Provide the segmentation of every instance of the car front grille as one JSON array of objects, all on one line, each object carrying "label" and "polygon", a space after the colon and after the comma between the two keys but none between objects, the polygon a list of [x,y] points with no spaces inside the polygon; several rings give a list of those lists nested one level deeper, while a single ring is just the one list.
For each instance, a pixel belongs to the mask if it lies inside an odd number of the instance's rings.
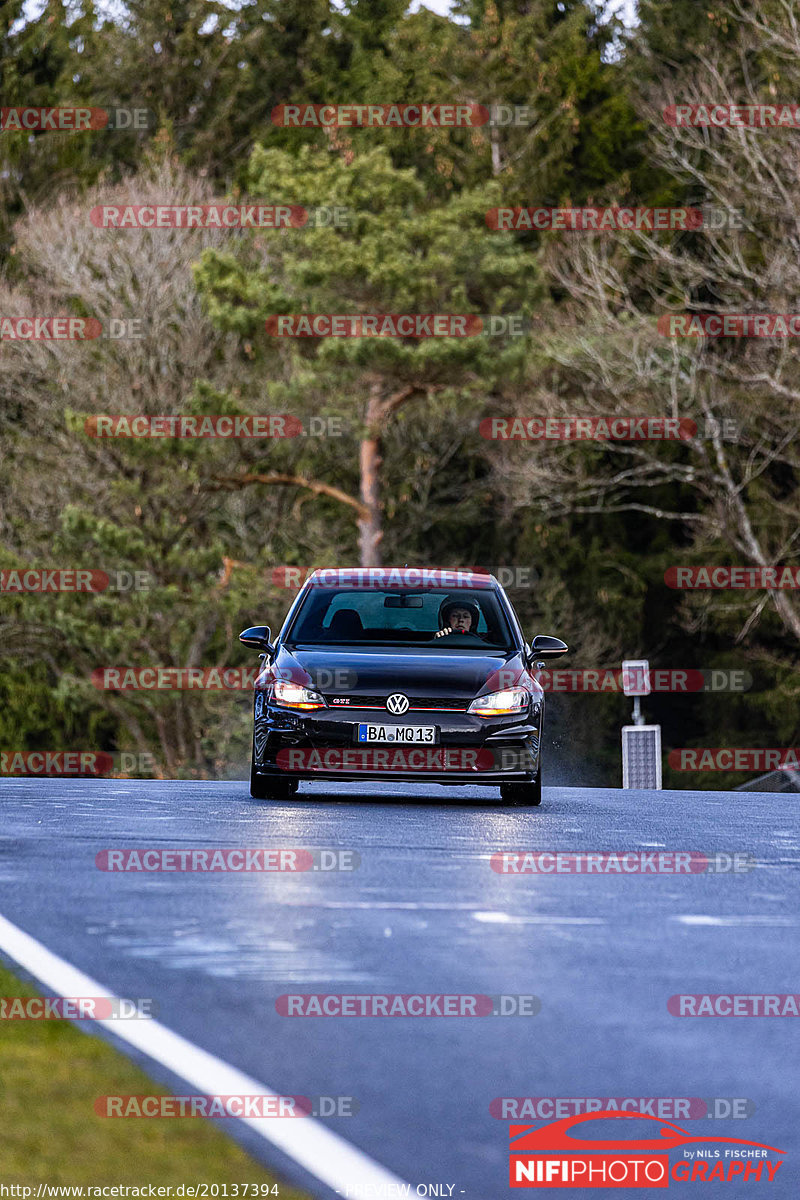
[{"label": "car front grille", "polygon": [[[342,696],[325,694],[324,698],[330,707],[352,711],[361,710],[381,710],[387,712],[386,705],[387,695],[374,695]],[[465,702],[441,697],[412,699],[407,712],[432,711],[449,711],[462,712],[466,711],[468,706]]]}]

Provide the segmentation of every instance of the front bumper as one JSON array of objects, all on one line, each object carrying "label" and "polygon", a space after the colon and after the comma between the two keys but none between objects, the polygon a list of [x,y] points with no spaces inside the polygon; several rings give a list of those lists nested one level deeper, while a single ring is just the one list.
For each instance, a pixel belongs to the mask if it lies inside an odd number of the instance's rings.
[{"label": "front bumper", "polygon": [[[442,710],[407,713],[398,719],[372,709],[320,709],[305,713],[272,706],[257,695],[254,734],[254,768],[259,775],[306,780],[318,779],[435,782],[454,784],[533,782],[539,769],[539,761],[543,704],[532,712],[504,717],[481,718],[467,713]],[[355,742],[355,727],[362,722],[437,727],[439,739],[435,747],[422,744],[382,743],[366,746]]]}]

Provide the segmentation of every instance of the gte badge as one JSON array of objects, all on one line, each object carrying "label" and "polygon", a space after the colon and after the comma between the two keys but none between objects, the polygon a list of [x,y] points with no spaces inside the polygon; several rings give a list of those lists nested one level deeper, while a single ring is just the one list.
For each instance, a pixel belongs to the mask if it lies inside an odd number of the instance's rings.
[{"label": "gte badge", "polygon": [[[570,1188],[667,1188],[672,1181],[773,1181],[782,1163],[769,1158],[784,1153],[772,1146],[744,1139],[694,1135],[681,1128],[631,1111],[608,1110],[567,1117],[538,1128],[511,1123],[509,1187]],[[603,1139],[593,1122],[605,1120],[646,1122],[638,1127],[644,1137],[630,1136],[631,1127],[612,1140]],[[669,1151],[678,1151],[683,1156],[670,1165]],[[698,1144],[715,1146],[711,1149],[696,1150]],[[575,1125],[582,1127],[579,1132],[572,1132]]]}]

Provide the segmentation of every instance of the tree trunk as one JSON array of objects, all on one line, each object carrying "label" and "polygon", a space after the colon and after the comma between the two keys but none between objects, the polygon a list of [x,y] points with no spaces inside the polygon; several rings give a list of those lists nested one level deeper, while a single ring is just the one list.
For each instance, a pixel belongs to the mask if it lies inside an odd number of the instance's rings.
[{"label": "tree trunk", "polygon": [[497,127],[493,126],[490,130],[491,160],[492,166],[492,174],[495,178],[500,175],[502,167],[501,163],[499,131]]},{"label": "tree trunk", "polygon": [[381,386],[376,380],[371,386],[366,417],[366,434],[360,445],[360,498],[367,512],[358,522],[359,533],[360,563],[362,567],[381,566],[381,542],[383,538],[382,513],[380,498],[380,467],[382,463],[380,425],[382,413]]}]

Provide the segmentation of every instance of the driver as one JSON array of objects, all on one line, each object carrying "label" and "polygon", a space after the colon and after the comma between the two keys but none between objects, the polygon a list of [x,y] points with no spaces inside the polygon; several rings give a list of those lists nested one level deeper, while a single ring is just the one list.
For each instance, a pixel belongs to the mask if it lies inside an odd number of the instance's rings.
[{"label": "driver", "polygon": [[442,603],[439,610],[439,629],[433,636],[437,638],[450,634],[463,634],[472,633],[478,636],[478,627],[480,611],[476,602],[469,600],[447,598]]}]

